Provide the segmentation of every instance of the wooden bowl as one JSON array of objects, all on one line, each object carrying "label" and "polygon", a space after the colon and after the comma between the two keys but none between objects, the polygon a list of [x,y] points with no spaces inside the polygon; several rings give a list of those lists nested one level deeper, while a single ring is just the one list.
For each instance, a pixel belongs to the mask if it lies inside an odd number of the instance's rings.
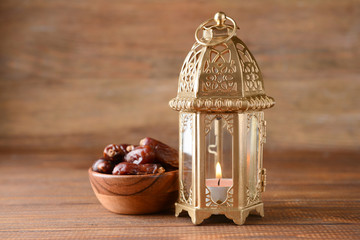
[{"label": "wooden bowl", "polygon": [[147,214],[162,211],[171,208],[174,204],[178,196],[178,170],[167,172],[160,174],[138,175],[114,175],[95,172],[90,168],[88,171],[91,185],[96,197],[105,208],[112,212],[122,214]]}]

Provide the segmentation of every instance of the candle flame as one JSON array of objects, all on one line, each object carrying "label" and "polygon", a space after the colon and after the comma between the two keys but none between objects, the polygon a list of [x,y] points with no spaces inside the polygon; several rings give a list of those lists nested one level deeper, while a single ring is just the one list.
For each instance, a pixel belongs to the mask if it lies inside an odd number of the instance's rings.
[{"label": "candle flame", "polygon": [[218,179],[222,178],[222,173],[221,166],[219,162],[217,162],[216,167],[216,178]]}]

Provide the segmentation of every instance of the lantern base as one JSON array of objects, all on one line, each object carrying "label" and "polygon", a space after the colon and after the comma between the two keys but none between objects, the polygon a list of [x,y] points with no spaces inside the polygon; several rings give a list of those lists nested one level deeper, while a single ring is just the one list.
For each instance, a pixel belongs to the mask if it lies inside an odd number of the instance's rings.
[{"label": "lantern base", "polygon": [[260,202],[256,204],[248,207],[237,209],[230,208],[226,209],[220,207],[218,208],[203,208],[203,209],[190,206],[186,204],[179,203],[175,203],[175,215],[177,218],[182,211],[187,211],[191,219],[193,224],[197,225],[201,224],[204,220],[208,218],[212,215],[224,214],[227,218],[232,219],[235,224],[240,225],[244,225],[245,221],[249,214],[254,215],[258,215],[264,218],[264,209],[263,204],[264,203]]}]

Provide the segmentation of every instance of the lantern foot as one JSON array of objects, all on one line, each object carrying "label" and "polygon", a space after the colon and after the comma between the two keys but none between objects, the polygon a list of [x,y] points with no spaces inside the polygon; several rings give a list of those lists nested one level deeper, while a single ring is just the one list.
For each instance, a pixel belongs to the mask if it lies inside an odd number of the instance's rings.
[{"label": "lantern foot", "polygon": [[233,220],[234,223],[238,225],[243,225],[245,223],[247,216],[248,218],[249,212],[250,211],[239,210],[235,210],[237,211],[233,211],[225,213],[225,216],[229,219]]},{"label": "lantern foot", "polygon": [[210,215],[206,217],[205,215],[205,217],[194,209],[193,211],[188,211],[189,215],[191,218],[191,220],[194,225],[198,225],[202,223],[204,219],[209,218],[211,214]]},{"label": "lantern foot", "polygon": [[175,210],[175,217],[179,217],[180,213],[183,211],[180,207],[176,207]]},{"label": "lantern foot", "polygon": [[253,215],[258,215],[262,217],[264,217],[264,210],[263,203],[261,203],[254,206],[256,207],[249,213]]},{"label": "lantern foot", "polygon": [[234,223],[238,225],[243,225],[250,214],[253,215],[258,215],[262,217],[264,217],[264,210],[263,203],[258,203],[258,204],[239,210],[235,211],[231,211],[226,213],[225,214],[226,217],[233,220]]},{"label": "lantern foot", "polygon": [[196,209],[187,210],[187,211],[190,217],[192,222],[194,225],[198,225],[202,223],[203,221],[211,216],[211,213],[205,212],[207,211],[203,211]]},{"label": "lantern foot", "polygon": [[182,211],[187,211],[190,217],[193,224],[198,225],[202,223],[203,221],[211,216],[211,212],[204,210],[197,209],[192,206],[180,203],[175,203],[175,215],[177,218]]},{"label": "lantern foot", "polygon": [[183,203],[175,203],[175,215],[177,218],[182,211],[186,211],[190,217],[193,224],[197,225],[201,224],[204,220],[208,218],[213,214],[223,214],[229,219],[233,220],[234,223],[238,225],[242,225],[245,223],[246,219],[249,215],[258,215],[264,218],[264,210],[263,203],[261,202],[254,205],[245,208],[235,209],[230,209],[227,211],[220,211],[213,209],[206,208],[201,209],[193,207]]}]

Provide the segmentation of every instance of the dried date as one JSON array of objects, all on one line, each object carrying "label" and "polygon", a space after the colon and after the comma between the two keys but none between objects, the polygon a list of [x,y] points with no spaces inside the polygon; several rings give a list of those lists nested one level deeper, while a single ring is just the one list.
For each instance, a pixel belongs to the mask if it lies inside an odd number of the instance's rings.
[{"label": "dried date", "polygon": [[129,145],[126,147],[126,151],[129,152],[131,152],[133,150],[140,145]]},{"label": "dried date", "polygon": [[94,162],[94,164],[92,166],[92,170],[96,172],[102,173],[111,174],[115,165],[115,163],[111,161],[104,158],[101,158]]},{"label": "dried date", "polygon": [[137,164],[141,164],[154,163],[155,156],[155,152],[154,151],[151,147],[147,146],[140,146],[136,147],[131,151],[125,155],[124,160],[127,162]]},{"label": "dried date", "polygon": [[169,165],[172,167],[178,168],[179,162],[179,155],[177,150],[159,141],[149,137],[146,137],[140,141],[140,146],[149,146],[154,149],[156,162],[157,162],[165,166]]},{"label": "dried date", "polygon": [[136,164],[127,162],[123,162],[118,164],[113,168],[112,174],[117,175],[141,175],[150,174],[161,173],[165,172],[165,169],[159,164]]},{"label": "dried date", "polygon": [[122,162],[124,157],[127,153],[128,151],[125,149],[130,145],[128,144],[118,144],[120,145],[114,144],[108,144],[110,145],[106,146],[103,152],[104,157],[107,159],[116,163]]}]

